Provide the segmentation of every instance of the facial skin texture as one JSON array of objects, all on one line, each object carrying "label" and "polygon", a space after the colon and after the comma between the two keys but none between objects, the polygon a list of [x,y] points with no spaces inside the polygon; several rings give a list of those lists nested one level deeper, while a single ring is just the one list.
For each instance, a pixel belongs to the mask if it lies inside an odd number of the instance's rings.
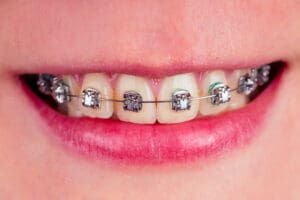
[{"label": "facial skin texture", "polygon": [[[159,0],[139,1],[73,1],[69,0],[57,1],[38,0],[4,1],[0,1],[0,167],[0,199],[131,199],[273,199],[300,199],[300,133],[298,101],[300,94],[298,83],[300,75],[300,3],[295,0],[277,1],[273,0],[227,1],[163,1]],[[241,66],[254,60],[272,61],[281,59],[285,60],[289,66],[283,76],[277,96],[262,129],[262,133],[249,144],[224,154],[211,158],[186,163],[152,166],[124,166],[101,160],[95,161],[69,150],[50,134],[44,124],[36,120],[38,113],[32,110],[25,95],[17,95],[22,91],[14,75],[25,72],[37,72],[47,66],[68,66],[73,69],[85,66],[87,71],[90,66],[104,65],[111,62],[137,64],[153,69],[170,66],[174,63],[188,63],[209,69],[224,65]]]}]

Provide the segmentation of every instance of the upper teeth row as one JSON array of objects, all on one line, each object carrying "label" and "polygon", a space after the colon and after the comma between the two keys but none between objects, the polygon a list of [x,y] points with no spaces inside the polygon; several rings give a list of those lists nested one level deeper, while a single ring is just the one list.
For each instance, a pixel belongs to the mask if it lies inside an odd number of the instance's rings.
[{"label": "upper teeth row", "polygon": [[251,94],[256,89],[257,85],[262,85],[269,80],[270,65],[264,65],[264,66],[252,69],[247,73],[240,77],[237,88],[230,89],[229,86],[221,82],[216,82],[210,85],[208,89],[208,96],[196,97],[192,97],[190,92],[188,90],[179,88],[174,91],[169,99],[157,101],[143,101],[142,96],[138,92],[130,91],[125,92],[122,99],[108,99],[104,98],[99,91],[93,88],[85,88],[80,95],[70,94],[70,86],[68,85],[61,79],[56,76],[49,74],[40,74],[37,83],[41,92],[45,94],[51,94],[58,103],[63,103],[71,101],[72,98],[81,98],[82,104],[84,107],[88,107],[94,109],[99,109],[102,101],[110,101],[123,103],[123,109],[127,111],[138,112],[142,109],[144,103],[171,103],[171,108],[176,111],[185,110],[189,110],[191,106],[191,102],[194,100],[210,99],[212,105],[218,105],[231,101],[231,92],[235,91],[239,93],[243,93],[247,95]]}]

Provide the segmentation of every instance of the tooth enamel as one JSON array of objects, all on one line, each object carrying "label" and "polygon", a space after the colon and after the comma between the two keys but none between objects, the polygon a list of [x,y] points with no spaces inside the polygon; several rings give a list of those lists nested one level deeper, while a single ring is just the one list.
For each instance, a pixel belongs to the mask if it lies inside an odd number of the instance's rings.
[{"label": "tooth enamel", "polygon": [[[230,102],[229,103],[228,109],[231,110],[237,109],[242,107],[246,105],[248,101],[248,96],[242,93],[240,94],[236,92],[232,92],[232,98]],[[244,69],[242,70],[234,70],[230,76],[228,80],[228,84],[230,88],[236,88],[238,87],[238,83],[241,76],[246,75],[249,70]]]},{"label": "tooth enamel", "polygon": [[[203,78],[202,83],[200,89],[201,96],[205,96],[209,95],[208,91],[210,86],[215,83],[220,82],[224,84],[227,84],[226,75],[225,77],[225,72],[220,70],[214,70],[216,71],[211,71],[206,74]],[[215,115],[219,113],[223,112],[227,109],[228,105],[228,103],[226,103],[218,105],[212,105],[211,100],[212,99],[204,99],[200,101],[200,114],[204,116],[211,115]]]},{"label": "tooth enamel", "polygon": [[[81,103],[80,98],[71,98],[71,101],[65,105],[67,105],[67,112],[69,116],[77,117],[81,117],[82,115],[82,113],[80,109],[80,105]],[[79,95],[80,93],[80,89],[78,84],[74,78],[74,77],[70,75],[66,75],[62,77],[62,78],[65,84],[66,83],[70,88],[70,93],[75,95]]]},{"label": "tooth enamel", "polygon": [[71,94],[70,92],[70,88],[64,81],[57,77],[53,79],[51,87],[51,94],[54,99],[55,99],[58,104],[63,104],[71,101],[71,99],[69,95]]},{"label": "tooth enamel", "polygon": [[[158,97],[158,101],[167,100],[171,100],[174,93],[175,95],[178,91],[189,92],[190,97],[198,97],[198,92],[197,83],[195,77],[193,73],[189,73],[187,74],[183,74],[177,75],[170,77],[165,78],[162,83]],[[157,118],[160,123],[177,123],[187,121],[192,119],[196,117],[198,112],[199,106],[199,101],[195,100],[190,102],[190,107],[188,110],[188,101],[185,100],[181,102],[178,102],[182,108],[186,108],[184,110],[180,110],[172,109],[172,103],[158,103],[157,108]],[[187,94],[189,93],[184,93]]]},{"label": "tooth enamel", "polygon": [[[150,124],[155,123],[156,119],[156,108],[154,103],[143,103],[140,110],[139,97],[140,94],[142,101],[154,101],[155,99],[149,84],[145,78],[135,76],[131,75],[123,75],[119,76],[116,83],[115,92],[115,98],[121,100],[125,98],[125,103],[115,103],[115,113],[120,120],[130,122],[144,124]],[[130,95],[135,95],[137,102],[131,101],[130,99]],[[129,111],[133,109],[135,111]]]},{"label": "tooth enamel", "polygon": [[[107,76],[103,73],[98,73],[88,74],[84,76],[81,88],[79,87],[77,82],[74,77],[70,75],[66,75],[62,77],[62,83],[68,85],[68,92],[73,96],[66,96],[72,100],[66,103],[61,103],[59,109],[70,116],[79,117],[84,116],[104,118],[108,118],[113,117],[123,121],[144,124],[153,124],[156,120],[160,123],[178,123],[194,119],[199,114],[199,116],[215,115],[228,110],[238,109],[246,105],[249,99],[246,94],[247,88],[239,87],[237,85],[243,86],[241,77],[251,70],[242,69],[244,70],[236,70],[227,74],[228,82],[224,71],[220,70],[211,71],[204,74],[200,88],[198,90],[195,74],[191,73],[175,75],[163,79],[157,99],[154,96],[150,85],[147,79],[131,75],[119,75],[116,81],[115,96]],[[210,96],[214,93],[215,97],[197,99],[197,97],[203,97]],[[52,91],[52,95],[59,102],[61,96],[54,96]],[[52,90],[56,87],[51,87]],[[115,110],[115,115],[112,114]]]},{"label": "tooth enamel", "polygon": [[[112,116],[113,110],[113,103],[109,101],[99,101],[99,106],[94,106],[88,107],[83,105],[85,99],[86,101],[91,99],[92,94],[87,92],[91,91],[95,91],[100,93],[101,98],[106,99],[112,99],[113,97],[113,91],[108,80],[108,78],[105,74],[101,73],[91,73],[93,74],[89,74],[85,75],[83,81],[82,85],[81,90],[83,97],[87,97],[82,100],[80,100],[82,105],[80,106],[81,112],[82,110],[83,115],[91,117],[105,118],[109,118]],[[86,102],[86,104],[91,103],[93,102]],[[91,95],[88,97],[84,95],[86,95]]]}]

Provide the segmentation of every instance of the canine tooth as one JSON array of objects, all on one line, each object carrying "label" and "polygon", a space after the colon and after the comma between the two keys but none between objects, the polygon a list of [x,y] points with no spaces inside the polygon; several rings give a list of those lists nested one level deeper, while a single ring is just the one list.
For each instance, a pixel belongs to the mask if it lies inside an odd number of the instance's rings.
[{"label": "canine tooth", "polygon": [[115,99],[125,100],[124,103],[118,102],[115,103],[115,113],[120,120],[130,122],[144,124],[150,124],[155,123],[156,119],[156,109],[154,103],[145,103],[141,104],[141,100],[144,101],[154,101],[155,99],[152,91],[146,79],[144,78],[131,75],[121,74],[117,79],[115,91]]},{"label": "canine tooth", "polygon": [[[71,101],[66,104],[67,108],[67,112],[69,116],[77,117],[81,117],[82,115],[82,113],[80,109],[80,99],[78,98],[71,98]],[[64,75],[62,78],[65,83],[69,86],[70,90],[70,94],[75,95],[79,95],[80,93],[80,89],[78,84],[74,78],[73,76],[69,75]]]},{"label": "canine tooth", "polygon": [[100,109],[101,107],[101,101],[103,100],[102,97],[101,93],[97,90],[93,88],[87,88],[82,91],[82,104],[83,106],[95,109]]},{"label": "canine tooth", "polygon": [[[160,123],[177,123],[187,121],[192,119],[196,117],[198,112],[199,106],[199,100],[190,101],[189,98],[194,97],[198,97],[198,92],[197,83],[195,77],[193,73],[186,73],[188,74],[183,74],[167,77],[163,80],[161,88],[158,97],[158,101],[169,100],[173,99],[174,101],[171,103],[159,103],[157,106],[157,118]],[[176,99],[176,94],[178,94],[177,105],[178,106],[176,109],[176,104],[174,104]]]},{"label": "canine tooth", "polygon": [[[225,77],[225,72],[221,70],[217,70],[208,72],[207,73],[203,78],[201,86],[201,91],[200,89],[201,96],[208,96],[209,94],[209,87],[213,84],[217,82],[220,82],[224,84],[227,84],[226,75]],[[228,103],[226,103],[218,105],[214,105],[211,103],[211,99],[205,99],[200,101],[200,114],[204,116],[211,115],[215,115],[219,113],[223,112],[227,109],[228,105]]]},{"label": "canine tooth", "polygon": [[[113,110],[113,103],[109,101],[104,101],[101,99],[112,99],[113,97],[113,91],[106,75],[102,73],[91,73],[93,74],[89,74],[85,75],[83,81],[81,89],[81,95],[83,95],[80,108],[82,112],[85,116],[103,118],[109,118],[112,116]],[[83,103],[84,105],[84,100],[91,100],[92,96],[91,93],[87,93],[90,91],[94,91],[98,92],[101,96],[101,98],[98,106],[91,105],[90,107],[87,107],[87,101],[84,107]],[[91,96],[86,96],[86,95],[90,95]],[[88,102],[91,103],[93,102]]]},{"label": "canine tooth", "polygon": [[[229,108],[227,109],[231,110],[240,108],[246,105],[248,101],[248,96],[242,93],[240,94],[236,92],[232,92],[232,98],[230,102],[229,103]],[[234,70],[230,76],[228,80],[228,84],[230,88],[237,88],[238,86],[239,81],[240,77],[248,73],[249,70],[241,69],[243,70]]]}]

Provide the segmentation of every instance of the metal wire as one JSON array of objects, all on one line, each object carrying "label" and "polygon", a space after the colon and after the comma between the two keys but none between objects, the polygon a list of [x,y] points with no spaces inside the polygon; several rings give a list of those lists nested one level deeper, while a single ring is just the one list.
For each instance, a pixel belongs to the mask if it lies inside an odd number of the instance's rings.
[{"label": "metal wire", "polygon": [[[154,104],[161,103],[171,103],[174,101],[170,99],[171,100],[151,100],[147,101],[149,100],[142,101],[139,103],[156,103]],[[195,97],[191,97],[190,100],[192,101],[199,100],[203,100],[212,98],[216,96],[217,95],[206,95],[208,96]],[[101,101],[105,101],[119,103],[124,103],[125,100],[117,99],[112,99],[100,98]],[[69,94],[68,96],[72,98],[83,98],[83,95],[77,95]],[[238,90],[238,88],[233,88],[235,89],[230,89],[229,92],[234,92]]]}]

